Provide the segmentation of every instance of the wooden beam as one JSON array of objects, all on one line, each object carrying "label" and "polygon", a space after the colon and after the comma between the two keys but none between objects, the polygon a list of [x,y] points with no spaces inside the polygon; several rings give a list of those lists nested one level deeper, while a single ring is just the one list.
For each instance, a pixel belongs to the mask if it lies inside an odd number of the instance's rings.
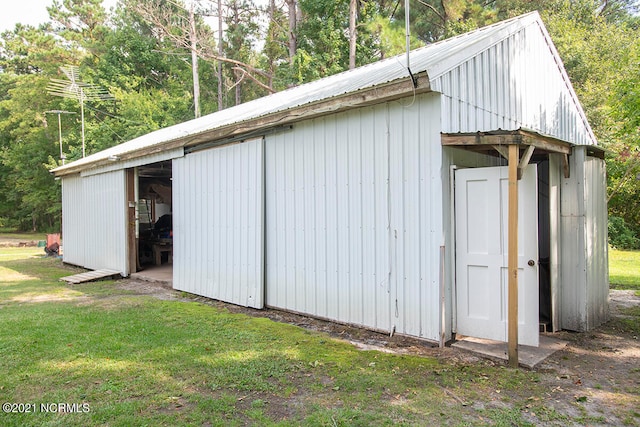
[{"label": "wooden beam", "polygon": [[518,180],[519,146],[510,144],[509,149],[508,180],[508,356],[509,366],[517,369],[519,360],[518,355]]},{"label": "wooden beam", "polygon": [[563,154],[562,157],[562,162],[564,178],[568,179],[569,177],[570,179],[570,166],[569,159],[567,154]]},{"label": "wooden beam", "polygon": [[528,145],[526,150],[519,162],[518,169],[518,181],[522,178],[524,171],[529,163],[530,160],[535,149],[536,148],[532,145]]},{"label": "wooden beam", "polygon": [[519,132],[523,137],[523,143],[527,143],[531,140],[535,141],[535,147],[547,150],[553,152],[560,152],[568,154],[572,153],[571,152],[571,144],[562,140],[552,137],[544,135],[534,132],[521,129],[520,128]]},{"label": "wooden beam", "polygon": [[504,145],[494,145],[493,147],[503,158],[508,160],[508,146]]},{"label": "wooden beam", "polygon": [[475,146],[488,145],[492,146],[499,145],[503,145],[518,144],[522,142],[522,136],[515,134],[483,134],[477,133],[475,134],[443,134],[441,137],[441,144],[444,146]]},{"label": "wooden beam", "polygon": [[554,138],[533,133],[521,130],[515,131],[497,131],[490,133],[442,134],[441,139],[441,145],[446,146],[474,147],[489,146],[496,146],[516,144],[526,145],[530,145],[549,152],[565,154],[571,154],[571,144]]}]

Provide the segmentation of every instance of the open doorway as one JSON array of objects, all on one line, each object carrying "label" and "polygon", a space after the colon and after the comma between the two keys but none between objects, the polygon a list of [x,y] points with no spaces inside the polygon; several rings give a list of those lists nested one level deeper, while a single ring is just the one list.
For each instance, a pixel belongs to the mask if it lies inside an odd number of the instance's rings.
[{"label": "open doorway", "polygon": [[553,318],[553,308],[552,269],[552,215],[551,211],[552,203],[550,167],[549,155],[537,162],[538,174],[538,237],[539,293],[539,320],[541,332],[554,331]]},{"label": "open doorway", "polygon": [[162,267],[171,269],[173,260],[173,247],[172,162],[170,160],[137,167],[137,201],[136,205],[137,247],[137,270],[148,270]]}]

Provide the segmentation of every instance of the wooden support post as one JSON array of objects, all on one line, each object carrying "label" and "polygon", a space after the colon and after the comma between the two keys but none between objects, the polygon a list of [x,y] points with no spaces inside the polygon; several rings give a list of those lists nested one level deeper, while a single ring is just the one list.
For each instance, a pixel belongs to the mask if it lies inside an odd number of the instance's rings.
[{"label": "wooden support post", "polygon": [[129,266],[128,271],[129,274],[139,271],[138,266],[138,248],[136,236],[135,186],[136,173],[133,168],[126,169],[126,186],[127,234],[128,262]]},{"label": "wooden support post", "polygon": [[519,360],[518,355],[518,181],[519,149],[518,145],[509,145],[508,176],[508,362],[510,367],[517,368]]}]

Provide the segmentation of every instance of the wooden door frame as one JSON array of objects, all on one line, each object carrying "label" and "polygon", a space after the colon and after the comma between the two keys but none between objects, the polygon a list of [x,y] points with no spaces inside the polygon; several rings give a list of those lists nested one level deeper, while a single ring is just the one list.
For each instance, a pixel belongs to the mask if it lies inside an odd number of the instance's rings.
[{"label": "wooden door frame", "polygon": [[137,178],[137,172],[135,168],[128,168],[126,171],[126,199],[127,221],[127,255],[128,273],[129,275],[138,271],[139,271],[138,260],[138,245],[136,219],[136,208],[137,202],[136,198]]},{"label": "wooden door frame", "polygon": [[510,367],[517,367],[519,362],[518,349],[518,199],[519,195],[518,183],[535,150],[544,153],[561,153],[565,178],[570,175],[568,156],[572,154],[572,147],[569,143],[525,129],[519,129],[512,131],[497,130],[489,132],[442,134],[440,143],[444,146],[454,146],[478,152],[489,153],[497,153],[508,160],[509,191],[508,210],[509,208],[508,237],[508,358]]}]

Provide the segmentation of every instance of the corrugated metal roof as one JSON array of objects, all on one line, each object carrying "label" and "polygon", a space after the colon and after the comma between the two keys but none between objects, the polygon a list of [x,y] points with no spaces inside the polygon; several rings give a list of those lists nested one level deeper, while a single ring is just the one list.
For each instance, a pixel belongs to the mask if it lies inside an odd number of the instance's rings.
[{"label": "corrugated metal roof", "polygon": [[[65,175],[66,171],[90,168],[108,159],[138,152],[143,156],[150,148],[161,148],[164,144],[181,140],[198,135],[202,135],[214,130],[285,111],[289,111],[312,104],[319,101],[328,100],[389,83],[409,78],[403,54],[399,55],[264,97],[192,120],[155,131],[57,168],[51,171],[59,175]],[[536,23],[544,27],[538,12],[533,12],[414,50],[410,53],[411,69],[414,75],[426,72],[431,82],[476,54],[488,48],[521,29]]]}]

